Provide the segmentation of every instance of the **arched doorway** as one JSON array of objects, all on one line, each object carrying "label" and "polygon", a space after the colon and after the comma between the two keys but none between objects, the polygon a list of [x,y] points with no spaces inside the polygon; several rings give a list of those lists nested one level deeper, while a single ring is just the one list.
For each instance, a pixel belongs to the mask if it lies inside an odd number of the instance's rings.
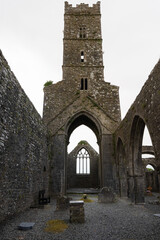
[{"label": "arched doorway", "polygon": [[142,158],[142,142],[145,124],[144,120],[138,116],[135,116],[133,120],[131,131],[130,142],[131,157],[130,162],[132,165],[132,171],[130,177],[130,179],[132,183],[132,188],[130,185],[130,196],[135,203],[143,203],[144,201],[144,191],[145,187],[144,178],[144,174]]},{"label": "arched doorway", "polygon": [[132,200],[136,202],[134,203],[143,203],[144,201],[144,194],[146,189],[145,182],[145,176],[144,165],[142,157],[143,150],[144,148],[142,143],[143,141],[144,130],[146,125],[145,121],[139,116],[136,115],[133,120],[131,131],[130,142],[130,163],[132,166],[131,174],[130,178],[132,179],[132,188],[130,189],[131,195]]},{"label": "arched doorway", "polygon": [[87,141],[96,151],[98,154],[99,152],[99,147],[97,138],[95,134],[90,128],[83,124],[81,125],[74,130],[70,136],[69,141],[69,145],[68,143],[67,149],[68,155],[78,144],[78,143],[82,141],[83,144],[83,141]]},{"label": "arched doorway", "polygon": [[149,188],[153,191],[151,192],[159,192],[159,188],[158,177],[157,169],[156,165],[152,162],[149,161],[149,158],[148,160],[148,164],[146,163],[147,161],[145,161],[145,181],[146,189],[150,189]]},{"label": "arched doorway", "polygon": [[[97,188],[101,186],[102,184],[102,167],[101,154],[98,154],[92,147],[89,143],[83,140],[81,141],[80,141],[72,152],[68,154],[68,156],[66,166],[66,187],[67,189],[72,188]],[[96,135],[97,141],[99,147],[99,151],[100,153],[101,139],[101,129],[99,124],[98,121],[88,114],[83,112],[78,114],[72,118],[72,121],[69,121],[68,125],[66,126],[67,140],[67,144],[69,144],[69,140],[72,133],[80,126],[86,126],[93,131],[94,134]],[[81,139],[85,139],[85,133],[81,134]]]},{"label": "arched doorway", "polygon": [[143,137],[142,148],[142,160],[144,165],[145,181],[145,190],[149,189],[148,188],[152,189],[153,192],[158,192],[159,190],[158,172],[157,166],[157,162],[155,156],[155,154],[151,138],[150,134],[148,130],[147,126],[145,126]]},{"label": "arched doorway", "polygon": [[[54,194],[54,195],[65,194],[67,189],[67,145],[68,147],[70,137],[73,131],[78,127],[82,125],[86,125],[88,127],[93,131],[96,136],[99,147],[98,177],[99,181],[98,185],[101,187],[106,186],[111,188],[116,191],[117,178],[116,177],[116,165],[114,155],[114,151],[113,136],[110,130],[110,124],[111,120],[109,118],[106,126],[101,122],[98,117],[96,119],[93,114],[88,111],[80,111],[72,116],[65,119],[65,124],[57,130],[54,134],[50,136],[49,142],[50,144],[49,148],[50,168],[50,192]],[[55,122],[51,122],[52,124]]]}]

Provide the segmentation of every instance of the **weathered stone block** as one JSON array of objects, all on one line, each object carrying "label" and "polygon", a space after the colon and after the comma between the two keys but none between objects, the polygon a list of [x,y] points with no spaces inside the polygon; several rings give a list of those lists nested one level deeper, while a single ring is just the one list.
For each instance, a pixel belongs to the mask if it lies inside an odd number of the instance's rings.
[{"label": "weathered stone block", "polygon": [[84,223],[85,221],[84,206],[83,208],[84,202],[85,201],[70,201],[70,222],[73,223]]},{"label": "weathered stone block", "polygon": [[111,188],[105,187],[104,187],[98,195],[98,202],[103,203],[112,203],[116,201],[116,195]]},{"label": "weathered stone block", "polygon": [[68,198],[67,196],[59,196],[57,197],[56,210],[64,210],[68,208],[69,208],[70,204],[69,203],[71,199],[72,198]]}]

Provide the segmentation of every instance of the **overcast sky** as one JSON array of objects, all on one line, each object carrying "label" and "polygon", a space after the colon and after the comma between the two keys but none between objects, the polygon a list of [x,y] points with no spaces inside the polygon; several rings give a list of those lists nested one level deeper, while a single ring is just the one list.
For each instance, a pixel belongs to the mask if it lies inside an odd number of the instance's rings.
[{"label": "overcast sky", "polygon": [[[53,80],[54,83],[58,81],[62,80],[63,48],[63,28],[64,0],[0,0],[0,47],[12,70],[15,74],[22,87],[38,111],[42,116],[43,100],[43,84],[48,80]],[[120,98],[122,119],[142,87],[148,76],[160,57],[160,0],[101,0],[102,28],[103,47],[105,72],[105,81],[109,82],[120,87]],[[70,0],[69,3],[75,5],[82,2],[92,4],[98,2],[91,0]]]}]

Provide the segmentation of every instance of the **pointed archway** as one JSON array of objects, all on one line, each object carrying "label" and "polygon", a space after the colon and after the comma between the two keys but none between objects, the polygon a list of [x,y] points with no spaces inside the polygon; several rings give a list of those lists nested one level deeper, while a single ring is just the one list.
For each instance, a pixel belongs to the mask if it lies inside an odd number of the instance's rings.
[{"label": "pointed archway", "polygon": [[[110,118],[106,123],[106,127],[97,116],[97,119],[94,114],[89,111],[80,111],[68,117],[64,116],[65,118],[65,124],[57,130],[54,134],[50,136],[49,142],[50,146],[49,148],[50,166],[50,192],[51,196],[53,192],[54,195],[64,194],[66,193],[67,185],[67,147],[69,143],[69,139],[73,131],[78,127],[83,124],[90,128],[95,134],[97,138],[97,142],[99,146],[99,163],[98,170],[99,186],[100,188],[106,186],[116,190],[116,172],[114,156],[114,152],[113,137],[110,130],[111,122]],[[52,120],[51,125],[55,123]]]},{"label": "pointed archway", "polygon": [[[102,168],[101,153],[98,157],[98,155],[94,149],[86,142],[85,141],[81,141],[77,146],[68,156],[66,164],[66,188],[71,188],[69,187],[76,188],[94,188],[102,186]],[[94,117],[87,113],[83,112],[82,112],[72,117],[73,118],[67,123],[66,128],[67,143],[68,145],[69,141],[71,135],[75,129],[82,125],[84,125],[91,129],[96,136],[98,145],[99,145],[99,151],[100,153],[101,139],[101,128],[99,123]],[[87,162],[88,161],[90,162],[89,167],[89,173],[87,169],[82,169],[82,165],[83,167]],[[77,161],[79,165],[79,167],[78,174],[77,172]],[[87,158],[86,160],[85,154],[88,153]],[[86,161],[86,163],[84,162],[82,161]],[[83,135],[82,138],[83,140]]]},{"label": "pointed archway", "polygon": [[[129,165],[131,166],[130,170],[130,182],[132,182],[132,188],[130,185],[130,191],[132,200],[136,203],[142,203],[144,202],[145,184],[145,179],[144,164],[142,158],[142,154],[144,150],[144,148],[142,145],[143,138],[145,126],[147,126],[144,120],[144,119],[137,115],[136,115],[133,120],[131,131],[130,140],[130,163]],[[149,132],[149,127],[148,130]]]}]

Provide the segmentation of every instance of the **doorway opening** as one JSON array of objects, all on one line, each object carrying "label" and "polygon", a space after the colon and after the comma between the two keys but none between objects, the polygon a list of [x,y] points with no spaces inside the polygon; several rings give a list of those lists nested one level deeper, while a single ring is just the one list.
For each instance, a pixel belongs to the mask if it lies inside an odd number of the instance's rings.
[{"label": "doorway opening", "polygon": [[159,190],[158,176],[157,169],[157,165],[155,157],[154,150],[149,132],[147,126],[145,126],[143,138],[142,149],[142,159],[144,166],[145,189],[145,190],[150,189],[154,192],[158,192]]},{"label": "doorway opening", "polygon": [[66,173],[67,179],[67,190],[76,189],[97,189],[100,187],[101,177],[101,163],[99,151],[100,146],[99,135],[99,130],[95,122],[86,115],[81,115],[76,118],[72,122],[68,129],[68,136],[67,159],[67,169]]},{"label": "doorway opening", "polygon": [[154,148],[152,145],[152,141],[149,132],[146,125],[144,121],[141,117],[137,116],[135,116],[132,124],[131,137],[131,143],[132,169],[134,181],[134,191],[132,196],[133,196],[136,203],[140,203],[144,202],[144,196],[147,188],[146,173],[145,169],[148,164],[153,165],[153,164],[155,160],[152,156],[152,158],[147,158],[143,156],[147,156],[144,154],[149,154],[153,156],[154,156]]}]

